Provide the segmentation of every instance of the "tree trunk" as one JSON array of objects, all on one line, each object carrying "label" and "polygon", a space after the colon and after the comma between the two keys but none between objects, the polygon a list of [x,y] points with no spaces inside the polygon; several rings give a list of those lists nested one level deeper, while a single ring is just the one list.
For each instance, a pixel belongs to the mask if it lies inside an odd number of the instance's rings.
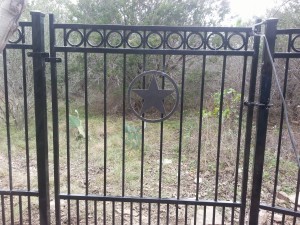
[{"label": "tree trunk", "polygon": [[4,49],[9,38],[16,30],[18,26],[18,21],[21,15],[24,10],[26,0],[3,0],[0,6],[0,53],[2,53]]}]

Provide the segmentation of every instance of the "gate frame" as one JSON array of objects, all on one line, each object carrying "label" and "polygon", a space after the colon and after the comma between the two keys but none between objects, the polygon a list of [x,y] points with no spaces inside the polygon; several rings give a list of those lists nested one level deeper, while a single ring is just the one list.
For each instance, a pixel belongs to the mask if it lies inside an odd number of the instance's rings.
[{"label": "gate frame", "polygon": [[34,88],[35,115],[36,131],[36,146],[37,156],[38,178],[39,205],[40,219],[40,224],[45,225],[50,224],[50,209],[49,186],[49,176],[48,153],[48,135],[47,102],[45,68],[45,58],[49,56],[49,54],[45,52],[45,46],[44,23],[44,19],[45,15],[40,12],[31,12],[32,20],[32,41],[33,51],[27,55],[33,58],[33,66]]},{"label": "gate frame", "polygon": [[[44,14],[40,12],[31,12],[32,22],[32,52],[27,55],[33,58],[34,96],[35,106],[36,138],[38,177],[38,191],[40,220],[40,224],[45,225],[50,225],[49,175],[48,156],[47,98],[46,91],[45,62],[51,62],[51,80],[53,123],[54,164],[59,166],[59,145],[58,112],[57,89],[57,78],[56,63],[60,61],[56,58],[55,43],[55,32],[51,32],[54,28],[54,17],[51,13],[49,26],[50,34],[50,58],[48,53],[45,53]],[[264,157],[266,146],[266,139],[268,123],[269,106],[272,81],[272,61],[268,56],[266,44],[263,45],[262,66],[260,81],[258,110],[256,124],[256,132],[254,154],[253,165],[251,198],[250,203],[249,224],[253,225],[258,224],[259,214],[259,210],[264,208],[260,201],[261,196],[262,180],[264,165]],[[254,53],[252,57],[250,84],[248,100],[247,124],[245,138],[242,190],[241,197],[241,203],[235,202],[240,209],[239,225],[245,224],[245,214],[247,200],[250,150],[253,121],[254,103],[257,73],[259,58],[260,35],[254,36]],[[104,196],[100,197],[88,195],[84,198],[80,196],[60,195],[59,172],[58,168],[54,166],[54,179],[55,216],[56,224],[60,224],[60,199],[71,199],[86,200],[93,199],[105,201],[140,202],[155,202],[159,200],[152,198],[140,198],[116,197]],[[277,32],[277,25],[278,19],[267,19],[265,25],[265,35],[268,42],[273,59]],[[197,201],[186,201],[178,198],[176,204],[186,204],[197,205]],[[226,202],[209,202],[201,201],[201,205],[209,205],[218,206],[218,203],[227,204]],[[158,199],[162,202],[171,203],[176,201],[173,199]],[[256,28],[260,33],[260,25]]]},{"label": "gate frame", "polygon": [[[268,119],[270,99],[270,95],[272,83],[272,63],[273,63],[268,54],[268,50],[265,41],[264,43],[262,61],[260,86],[259,90],[260,94],[256,125],[256,133],[253,164],[254,165],[252,179],[252,186],[251,203],[249,217],[249,224],[258,224],[260,203],[262,183],[263,172],[264,164],[264,158],[266,147],[266,140],[268,123]],[[274,56],[274,52],[278,19],[270,19],[266,21],[265,30],[265,34],[266,40],[269,44],[269,46],[272,57]]]}]

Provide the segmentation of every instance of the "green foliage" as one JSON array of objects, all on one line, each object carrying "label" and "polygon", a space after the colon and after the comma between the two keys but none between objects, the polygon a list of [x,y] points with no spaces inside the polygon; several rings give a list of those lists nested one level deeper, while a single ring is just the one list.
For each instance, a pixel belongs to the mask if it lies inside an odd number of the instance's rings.
[{"label": "green foliage", "polygon": [[81,23],[99,23],[114,24],[137,25],[215,25],[219,23],[224,19],[225,15],[229,13],[229,4],[227,0],[191,0],[187,1],[175,0],[152,0],[148,1],[130,0],[113,0],[109,1],[101,0],[88,1],[82,0],[78,0],[78,3],[69,3],[67,6],[72,16],[71,20],[76,20]]},{"label": "green foliage", "polygon": [[129,145],[130,147],[134,149],[138,149],[141,145],[141,128],[131,125],[130,125],[126,123],[125,126],[125,133],[126,141]]},{"label": "green foliage", "polygon": [[299,0],[291,0],[287,1],[285,0],[281,0],[281,2],[267,12],[267,18],[277,18],[279,19],[278,23],[278,27],[281,28],[299,28],[300,26],[300,13],[299,15],[300,8],[300,4]]},{"label": "green foliage", "polygon": [[78,139],[85,138],[85,132],[83,127],[82,122],[79,117],[79,114],[77,110],[75,110],[76,116],[72,115],[69,115],[69,124],[71,128],[73,128],[77,129],[77,134],[76,138]]},{"label": "green foliage", "polygon": [[[223,119],[228,119],[233,117],[234,116],[238,117],[237,112],[237,106],[240,102],[241,98],[241,94],[234,89],[233,88],[229,88],[224,90],[223,97],[223,106],[222,113]],[[219,116],[220,110],[220,108],[221,92],[217,92],[213,94],[214,109],[210,110],[203,110],[203,117],[218,116]]]},{"label": "green foliage", "polygon": [[[30,21],[30,11],[40,11],[46,14],[51,13],[55,14],[56,19],[60,22],[68,22],[69,17],[71,12],[68,10],[67,5],[70,3],[67,1],[63,1],[53,0],[49,1],[37,0],[32,0],[28,1],[27,6],[24,13],[22,14],[22,18],[25,18]],[[47,21],[47,16],[45,18]]]}]

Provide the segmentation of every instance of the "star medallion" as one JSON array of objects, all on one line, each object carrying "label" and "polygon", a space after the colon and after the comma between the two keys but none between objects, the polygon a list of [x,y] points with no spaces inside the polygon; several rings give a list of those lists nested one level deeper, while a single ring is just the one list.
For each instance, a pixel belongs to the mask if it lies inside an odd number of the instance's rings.
[{"label": "star medallion", "polygon": [[166,114],[166,112],[163,100],[174,92],[174,90],[171,90],[159,89],[155,77],[152,77],[152,79],[150,85],[148,89],[133,89],[132,91],[134,92],[141,97],[144,101],[143,100],[143,105],[141,109],[140,114],[141,115],[151,108],[152,107],[156,108],[160,113],[165,114]]},{"label": "star medallion", "polygon": [[[156,122],[161,122],[171,117],[171,115],[175,112],[179,102],[179,92],[178,87],[175,81],[168,75],[164,72],[160,71],[151,70],[149,71],[145,71],[134,78],[131,82],[128,88],[128,95],[129,105],[133,113],[140,119],[145,122],[155,123]],[[144,84],[141,90],[140,86],[142,82]],[[163,82],[163,88],[160,86]]]}]

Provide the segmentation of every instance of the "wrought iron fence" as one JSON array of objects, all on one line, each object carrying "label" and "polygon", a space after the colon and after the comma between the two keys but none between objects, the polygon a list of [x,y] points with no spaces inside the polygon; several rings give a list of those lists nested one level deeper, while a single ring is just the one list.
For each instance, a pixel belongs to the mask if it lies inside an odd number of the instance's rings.
[{"label": "wrought iron fence", "polygon": [[[261,192],[264,187],[263,174],[265,147],[267,140],[267,125],[272,69],[264,49],[259,103],[255,103],[257,70],[259,61],[260,36],[252,37],[254,28],[137,26],[64,24],[55,23],[54,16],[50,14],[50,54],[45,53],[43,14],[32,12],[32,22],[21,23],[16,40],[8,45],[3,54],[3,108],[6,136],[2,141],[7,143],[1,152],[1,175],[0,189],[2,224],[22,223],[37,224],[63,223],[72,224],[218,224],[244,224],[249,216],[251,225],[258,223],[259,211],[270,210],[273,224],[275,213],[283,214],[282,221],[287,222],[286,216],[293,216],[293,224],[297,224],[298,208],[279,207],[276,203],[280,158],[283,123],[283,114],[281,117],[273,196],[270,205],[261,204]],[[13,51],[22,56],[21,73],[23,77],[21,100],[24,108],[22,132],[15,132],[11,119],[11,107],[9,79],[11,67],[16,66],[7,55]],[[274,53],[275,59],[283,58],[286,64],[284,88],[288,75],[289,59],[299,57],[296,40],[299,36],[299,30],[276,30],[276,20],[267,20],[265,33],[273,51],[276,35],[288,35],[288,51]],[[29,107],[28,83],[31,77],[33,73],[34,108]],[[251,146],[255,142],[252,185],[248,188],[251,153]],[[257,136],[253,142],[253,118],[256,105],[258,108]],[[49,62],[51,83],[47,79],[45,62]],[[53,156],[48,164],[48,134],[51,138],[49,151]],[[26,34],[26,28],[32,29],[32,45]],[[296,187],[295,203],[298,201],[299,178]],[[20,137],[14,133],[20,134],[26,143],[19,144]],[[23,178],[26,185],[13,181]],[[47,85],[51,91],[51,100],[47,93]],[[229,76],[233,72],[239,75],[233,78]],[[251,201],[250,213],[246,212]],[[32,218],[39,214],[39,221]],[[252,187],[252,198],[248,196]],[[27,67],[33,64],[33,69]],[[32,173],[37,173],[37,179]]]}]

